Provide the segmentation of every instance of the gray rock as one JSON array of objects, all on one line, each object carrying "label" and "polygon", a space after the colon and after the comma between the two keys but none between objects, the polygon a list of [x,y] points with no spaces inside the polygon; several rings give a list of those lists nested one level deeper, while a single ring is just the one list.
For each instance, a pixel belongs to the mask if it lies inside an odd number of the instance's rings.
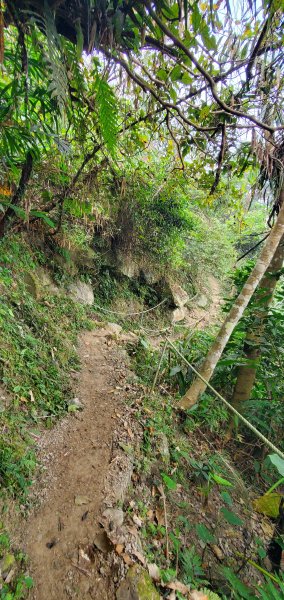
[{"label": "gray rock", "polygon": [[124,513],[122,509],[114,508],[108,508],[103,512],[103,516],[113,528],[120,527],[122,526],[124,519]]},{"label": "gray rock", "polygon": [[189,299],[189,297],[187,293],[179,284],[175,283],[169,283],[169,289],[175,306],[179,308],[183,308],[185,306]]},{"label": "gray rock", "polygon": [[84,409],[84,405],[77,397],[69,400],[67,400],[67,403],[68,407],[73,407],[77,409],[78,410],[82,410]]},{"label": "gray rock", "polygon": [[148,266],[142,266],[140,270],[140,275],[145,281],[148,285],[152,285],[157,283],[159,282],[161,278],[161,274],[156,270]]},{"label": "gray rock", "polygon": [[162,432],[160,432],[158,436],[158,441],[157,445],[158,451],[160,455],[164,461],[168,462],[170,458],[170,454],[168,440],[166,435]]},{"label": "gray rock", "polygon": [[206,308],[208,304],[208,298],[203,294],[201,294],[196,301],[196,305],[201,308]]},{"label": "gray rock", "polygon": [[116,598],[118,600],[160,600],[160,595],[154,585],[148,572],[136,564],[130,568],[125,579],[121,583],[117,591]]},{"label": "gray rock", "polygon": [[105,531],[103,531],[97,533],[94,538],[94,544],[101,552],[106,553],[110,552],[111,551],[113,547]]},{"label": "gray rock", "polygon": [[172,313],[172,319],[171,317],[172,323],[176,323],[182,321],[186,318],[187,313],[187,309],[184,307],[180,308],[176,308]]},{"label": "gray rock", "polygon": [[127,344],[127,342],[135,344],[137,344],[139,340],[139,338],[135,333],[131,332],[125,332],[127,333],[122,333],[120,336],[121,341],[126,342]]},{"label": "gray rock", "polygon": [[108,323],[107,323],[104,329],[106,333],[106,335],[109,335],[118,336],[122,330],[122,328],[119,324],[110,322]]},{"label": "gray rock", "polygon": [[73,300],[81,304],[86,305],[92,305],[94,302],[94,295],[93,290],[91,285],[78,280],[69,286],[69,291],[71,296]]}]

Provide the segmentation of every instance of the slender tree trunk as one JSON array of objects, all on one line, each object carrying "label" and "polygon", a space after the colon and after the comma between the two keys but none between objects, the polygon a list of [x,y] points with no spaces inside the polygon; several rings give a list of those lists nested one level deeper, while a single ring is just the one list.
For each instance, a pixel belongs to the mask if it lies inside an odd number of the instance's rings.
[{"label": "slender tree trunk", "polygon": [[[23,165],[20,179],[18,187],[15,193],[11,199],[11,206],[17,206],[20,202],[26,190],[26,188],[31,176],[33,167],[33,158],[31,152],[28,152],[24,165]],[[3,215],[0,220],[0,239],[4,236],[6,224],[9,218],[15,215],[14,211],[10,206]]]},{"label": "slender tree trunk", "polygon": [[[234,329],[241,318],[254,292],[268,268],[280,242],[284,234],[284,185],[281,190],[279,199],[280,209],[277,221],[274,226],[258,259],[256,264],[242,290],[227,316],[201,368],[200,373],[208,382],[214,373],[215,368]],[[187,409],[196,403],[200,395],[205,391],[207,386],[201,379],[196,378],[184,396],[178,404],[178,408]]]},{"label": "slender tree trunk", "polygon": [[255,382],[259,361],[261,357],[261,345],[269,309],[278,278],[276,273],[283,267],[284,255],[284,238],[283,236],[267,270],[260,283],[260,286],[255,298],[257,303],[262,303],[254,311],[252,323],[247,333],[244,345],[244,350],[245,358],[252,363],[238,367],[237,379],[232,398],[232,405],[240,412],[242,412],[242,407],[244,402],[250,399],[252,390]]}]

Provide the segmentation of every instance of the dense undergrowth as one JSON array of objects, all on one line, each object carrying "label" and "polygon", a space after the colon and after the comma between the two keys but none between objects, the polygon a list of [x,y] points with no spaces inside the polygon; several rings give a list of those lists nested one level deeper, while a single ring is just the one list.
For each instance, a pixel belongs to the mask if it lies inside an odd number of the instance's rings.
[{"label": "dense undergrowth", "polygon": [[0,443],[0,460],[1,488],[15,495],[21,494],[26,495],[35,465],[35,459],[29,432],[43,426],[51,426],[55,418],[66,411],[67,407],[66,401],[70,392],[70,370],[78,367],[78,360],[74,345],[77,331],[88,324],[85,308],[74,302],[64,294],[53,295],[40,288],[40,281],[37,285],[37,270],[45,261],[44,255],[38,250],[33,251],[24,239],[17,237],[1,241],[1,260],[0,275],[1,297],[1,340],[0,344],[1,378],[3,383],[1,403],[1,419],[3,427]]},{"label": "dense undergrowth", "polygon": [[[269,459],[261,460],[261,471],[251,459],[249,471],[239,453],[240,448],[237,442],[227,443],[225,436],[229,421],[228,411],[213,395],[204,394],[200,402],[181,418],[175,409],[175,403],[188,380],[188,373],[174,353],[166,353],[160,367],[160,375],[155,389],[149,393],[159,364],[161,352],[152,348],[145,340],[141,340],[136,349],[130,349],[133,367],[146,391],[138,411],[137,417],[143,430],[143,440],[140,453],[136,457],[136,483],[125,509],[141,521],[141,531],[144,550],[149,562],[159,566],[161,584],[177,580],[192,587],[209,589],[223,599],[228,598],[254,600],[258,598],[281,598],[284,588],[283,578],[271,573],[267,556],[273,527],[267,523],[267,518],[254,512],[253,501],[278,479],[278,473],[269,466]],[[178,343],[177,348],[197,366],[210,343],[213,333],[201,331]],[[214,385],[220,389],[220,371],[215,379]],[[224,370],[224,388],[227,375]],[[185,597],[180,593],[179,598]]]}]

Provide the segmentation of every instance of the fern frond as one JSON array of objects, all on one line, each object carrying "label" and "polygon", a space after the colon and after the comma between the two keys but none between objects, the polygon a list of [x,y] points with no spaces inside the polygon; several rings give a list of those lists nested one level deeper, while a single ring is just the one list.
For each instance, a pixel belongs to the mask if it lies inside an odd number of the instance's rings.
[{"label": "fern frond", "polygon": [[45,0],[44,5],[44,13],[45,31],[48,47],[48,54],[46,58],[50,69],[51,80],[48,88],[51,93],[52,97],[56,99],[61,112],[63,115],[68,96],[68,78],[62,59],[60,44],[60,39],[57,32],[54,19],[54,16],[48,2]]},{"label": "fern frond", "polygon": [[96,86],[96,101],[98,110],[99,122],[102,137],[111,155],[112,155],[113,157],[117,142],[118,125],[117,121],[118,115],[118,111],[117,100],[112,89],[106,80],[97,75]]}]

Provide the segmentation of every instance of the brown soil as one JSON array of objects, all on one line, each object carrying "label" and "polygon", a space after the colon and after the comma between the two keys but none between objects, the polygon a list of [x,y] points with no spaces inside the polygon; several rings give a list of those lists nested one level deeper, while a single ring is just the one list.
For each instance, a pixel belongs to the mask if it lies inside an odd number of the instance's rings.
[{"label": "brown soil", "polygon": [[30,514],[22,533],[22,542],[30,560],[30,571],[36,585],[30,595],[32,600],[64,600],[68,598],[107,600],[115,598],[114,586],[115,576],[112,564],[101,563],[100,552],[91,551],[94,539],[100,528],[100,507],[104,493],[104,482],[111,458],[112,440],[115,425],[114,412],[119,406],[118,393],[115,387],[121,377],[122,354],[114,343],[102,335],[100,330],[84,333],[81,337],[79,351],[82,363],[76,394],[84,406],[83,410],[67,417],[50,432],[46,432],[39,441],[40,462],[45,466],[45,471],[36,484],[33,499],[38,501],[39,506]]}]

